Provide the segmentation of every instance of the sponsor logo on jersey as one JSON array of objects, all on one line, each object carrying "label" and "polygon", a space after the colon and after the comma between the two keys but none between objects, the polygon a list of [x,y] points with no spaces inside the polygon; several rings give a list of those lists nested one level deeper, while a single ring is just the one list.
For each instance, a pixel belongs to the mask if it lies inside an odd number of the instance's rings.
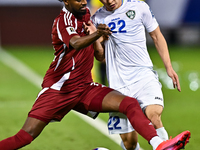
[{"label": "sponsor logo on jersey", "polygon": [[134,19],[136,14],[134,10],[130,10],[126,12],[127,17],[133,20]]},{"label": "sponsor logo on jersey", "polygon": [[120,19],[120,17],[116,18],[111,20],[111,21],[115,21]]},{"label": "sponsor logo on jersey", "polygon": [[67,27],[66,29],[69,35],[76,33],[75,29],[72,27]]}]

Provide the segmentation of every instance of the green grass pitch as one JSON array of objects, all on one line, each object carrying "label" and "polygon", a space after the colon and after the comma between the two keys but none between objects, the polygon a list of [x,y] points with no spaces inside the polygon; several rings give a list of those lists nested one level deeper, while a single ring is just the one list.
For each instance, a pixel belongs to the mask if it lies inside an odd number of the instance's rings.
[{"label": "green grass pitch", "polygon": [[[165,108],[162,117],[163,123],[169,135],[173,137],[185,130],[191,130],[191,137],[190,142],[185,149],[192,150],[199,150],[200,132],[199,128],[200,124],[200,112],[199,108],[200,104],[200,87],[200,69],[199,65],[200,47],[191,47],[169,46],[171,59],[175,69],[179,75],[182,91],[178,92],[177,90],[169,89],[165,83],[165,79],[161,80],[163,86],[163,90],[165,102]],[[111,150],[120,150],[120,147],[91,126],[72,113],[70,113],[59,123],[52,123],[47,126],[38,138],[26,147],[21,149],[26,150],[91,150],[96,147],[105,147]],[[26,80],[0,61],[0,138],[1,140],[16,133],[20,129],[24,122],[28,112],[30,109],[39,91],[39,89]],[[38,46],[10,47],[2,47],[16,57],[43,77],[50,63],[54,58],[53,54],[54,52],[51,46]],[[160,58],[154,48],[150,46],[149,52],[156,69],[160,70],[165,69]],[[152,150],[151,146],[143,138],[139,136],[139,142],[142,148],[146,150]],[[98,62],[95,60],[95,81],[99,81]],[[100,117],[106,122],[108,118],[108,114],[101,114]]]}]

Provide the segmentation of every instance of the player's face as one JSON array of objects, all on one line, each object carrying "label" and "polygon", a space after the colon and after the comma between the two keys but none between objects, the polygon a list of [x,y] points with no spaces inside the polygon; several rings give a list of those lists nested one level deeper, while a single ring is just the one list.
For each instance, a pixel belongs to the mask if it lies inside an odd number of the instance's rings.
[{"label": "player's face", "polygon": [[108,11],[111,11],[115,10],[121,6],[122,2],[122,0],[100,0],[104,5]]},{"label": "player's face", "polygon": [[84,15],[86,14],[86,10],[87,0],[64,0],[65,5],[68,10],[75,15],[80,15],[78,16]]}]

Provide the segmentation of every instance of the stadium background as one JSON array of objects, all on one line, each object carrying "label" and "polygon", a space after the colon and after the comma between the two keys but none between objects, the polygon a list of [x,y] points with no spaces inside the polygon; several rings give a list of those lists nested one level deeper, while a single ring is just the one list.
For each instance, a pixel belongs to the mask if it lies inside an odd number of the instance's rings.
[{"label": "stadium background", "polygon": [[[200,124],[199,120],[200,116],[199,117],[200,112],[198,108],[200,94],[200,69],[199,67],[200,63],[199,59],[200,53],[200,8],[199,10],[200,0],[175,0],[177,1],[169,0],[165,1],[157,0],[147,0],[146,2],[149,4],[155,15],[160,25],[162,31],[168,42],[173,65],[178,72],[181,81],[182,91],[180,96],[178,92],[172,89],[170,82],[166,77],[165,71],[160,63],[157,59],[159,57],[156,53],[152,44],[153,44],[149,36],[147,42],[151,51],[150,53],[163,85],[165,99],[170,99],[168,104],[166,101],[166,108],[163,115],[164,123],[169,131],[170,135],[174,136],[183,130],[188,129],[193,130],[191,142],[186,148],[187,149],[197,150],[200,145],[198,141],[200,140],[199,135],[200,133],[198,129]],[[55,0],[36,0],[32,1],[18,0],[0,0],[0,44],[4,49],[28,64],[30,67],[33,62],[29,62],[29,54],[35,55],[37,62],[37,55],[41,55],[40,52],[51,60],[53,52],[51,46],[51,29],[54,18],[58,15],[62,7],[62,3]],[[95,67],[93,71],[94,79],[100,82],[99,63],[95,61]],[[0,104],[2,105],[3,96],[6,91],[2,80],[0,80]],[[150,149],[147,143],[143,142],[141,138],[141,146],[146,149]],[[4,131],[5,127],[2,118],[0,124],[0,131]],[[5,72],[4,67],[0,66],[1,78]],[[103,141],[102,145],[109,145],[109,140],[107,144],[103,138],[99,141]],[[174,109],[182,111],[183,112],[177,112],[177,118],[174,113]],[[43,74],[46,68],[42,67],[40,72]],[[4,116],[4,112],[2,108],[0,111],[1,116]],[[17,123],[23,121],[24,117],[20,120],[16,120]],[[2,134],[1,139],[6,137],[8,135]],[[107,116],[99,116],[106,120],[107,120]],[[17,97],[21,95],[18,93],[20,95],[13,96],[17,101]],[[36,66],[32,66],[36,70],[39,68]],[[51,56],[49,53],[49,49],[51,49]],[[44,65],[49,65],[49,61]],[[28,90],[26,94],[30,94]],[[175,98],[176,102],[172,102]],[[13,124],[12,119],[10,125]],[[15,133],[16,132],[12,132],[11,135]],[[17,92],[11,91],[11,92],[16,93]],[[12,86],[13,82],[10,83]],[[0,55],[2,54],[0,50]]]}]

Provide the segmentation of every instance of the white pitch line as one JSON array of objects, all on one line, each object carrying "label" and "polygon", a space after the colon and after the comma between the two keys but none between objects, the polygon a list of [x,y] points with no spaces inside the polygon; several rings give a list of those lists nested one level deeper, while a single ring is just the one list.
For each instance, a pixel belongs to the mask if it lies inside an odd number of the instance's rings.
[{"label": "white pitch line", "polygon": [[86,116],[86,115],[81,114],[75,111],[73,111],[73,112],[86,122],[98,130],[103,134],[108,137],[117,144],[120,145],[121,141],[121,139],[119,135],[117,134],[113,134],[109,135],[108,132],[107,124],[102,120],[100,118],[96,118],[95,120],[91,118]]},{"label": "white pitch line", "polygon": [[20,75],[27,79],[29,81],[36,86],[36,87],[41,88],[40,84],[42,83],[42,77],[36,73],[29,67],[27,66],[22,62],[18,59],[8,53],[9,52],[4,51],[0,46],[0,61],[11,68],[15,71]]},{"label": "white pitch line", "polygon": [[[29,67],[22,62],[18,59],[13,56],[4,50],[0,47],[0,61],[11,68],[15,71],[20,75],[22,76],[33,84],[37,87],[41,89],[42,77],[39,75]],[[99,118],[97,118],[94,120],[90,118],[79,113],[74,113],[77,115],[86,122],[98,130],[103,134],[109,138],[117,144],[120,145],[121,140],[118,134],[110,135],[109,136],[108,131],[106,123]],[[73,112],[75,112],[74,110]]]}]

